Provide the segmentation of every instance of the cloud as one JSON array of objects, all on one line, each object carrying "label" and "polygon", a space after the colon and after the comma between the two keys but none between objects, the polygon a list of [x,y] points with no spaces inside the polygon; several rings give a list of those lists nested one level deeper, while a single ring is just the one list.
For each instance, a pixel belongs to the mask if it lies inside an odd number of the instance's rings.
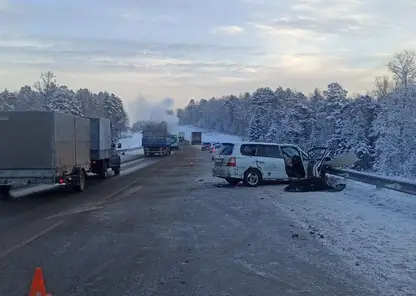
[{"label": "cloud", "polygon": [[9,5],[8,0],[0,0],[0,11],[5,10],[9,7]]},{"label": "cloud", "polygon": [[116,3],[111,0],[91,1],[35,1],[23,0],[7,2],[0,0],[0,36],[0,86],[18,90],[22,84],[32,84],[42,71],[49,70],[56,72],[59,83],[66,84],[70,87],[89,87],[95,91],[105,89],[118,94],[127,102],[136,102],[138,92],[149,102],[168,97],[173,98],[176,107],[189,101],[190,97],[207,97],[250,91],[263,86],[276,87],[280,85],[308,92],[316,86],[322,87],[335,80],[351,88],[350,92],[363,91],[371,87],[374,76],[385,70],[385,64],[394,52],[416,44],[413,33],[416,29],[414,18],[416,7],[411,0],[396,0],[393,6],[389,0],[297,0],[289,1],[255,0],[200,1],[188,0],[121,0]]},{"label": "cloud", "polygon": [[244,33],[244,29],[242,27],[236,26],[221,26],[216,28],[212,31],[215,33],[223,34],[228,35],[238,35]]}]

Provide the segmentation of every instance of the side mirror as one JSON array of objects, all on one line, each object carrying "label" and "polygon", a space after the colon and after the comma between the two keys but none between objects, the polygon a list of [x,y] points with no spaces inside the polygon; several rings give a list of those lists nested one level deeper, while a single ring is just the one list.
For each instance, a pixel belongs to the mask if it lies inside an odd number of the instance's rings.
[{"label": "side mirror", "polygon": [[119,150],[122,146],[121,143],[118,143],[117,147]]}]

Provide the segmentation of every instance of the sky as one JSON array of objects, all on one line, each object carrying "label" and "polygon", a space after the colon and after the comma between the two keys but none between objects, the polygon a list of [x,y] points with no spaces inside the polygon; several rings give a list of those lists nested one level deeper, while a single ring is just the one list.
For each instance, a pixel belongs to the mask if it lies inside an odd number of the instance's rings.
[{"label": "sky", "polygon": [[94,91],[107,90],[120,96],[127,105],[136,101],[138,97],[151,101],[159,101],[166,97],[174,98],[176,108],[186,105],[191,98],[197,99],[253,91],[260,87],[290,87],[309,94],[316,87],[323,89],[331,82],[337,81],[352,94],[372,89],[375,76],[387,74],[386,64],[395,52],[416,47],[416,0],[410,0],[221,0],[79,0],[0,0],[0,88],[18,89],[25,84],[33,85],[42,71],[52,70],[56,73],[58,82],[74,89],[85,87]]}]

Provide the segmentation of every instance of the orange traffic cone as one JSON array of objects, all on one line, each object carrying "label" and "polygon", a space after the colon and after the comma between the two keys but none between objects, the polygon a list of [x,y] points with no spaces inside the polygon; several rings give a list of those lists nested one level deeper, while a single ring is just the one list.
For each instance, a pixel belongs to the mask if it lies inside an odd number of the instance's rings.
[{"label": "orange traffic cone", "polygon": [[46,289],[45,283],[44,282],[42,269],[39,267],[38,266],[35,270],[34,277],[33,275],[32,283],[30,289],[29,296],[50,296],[50,294],[47,294]]}]

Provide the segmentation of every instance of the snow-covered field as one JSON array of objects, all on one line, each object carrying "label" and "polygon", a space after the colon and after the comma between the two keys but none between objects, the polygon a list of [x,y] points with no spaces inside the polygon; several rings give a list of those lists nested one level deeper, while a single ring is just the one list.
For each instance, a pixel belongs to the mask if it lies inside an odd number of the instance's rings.
[{"label": "snow-covered field", "polygon": [[194,132],[202,132],[202,141],[207,142],[225,142],[229,141],[234,142],[242,141],[242,138],[234,135],[227,135],[222,133],[209,131],[196,127],[192,126],[173,126],[175,127],[171,127],[171,132],[174,133],[185,132],[185,139],[189,141],[191,140],[191,133]]},{"label": "snow-covered field", "polygon": [[[203,141],[210,142],[219,141],[217,142],[236,141],[242,141],[241,137],[230,135],[226,135],[221,133],[215,132],[207,132],[200,128],[195,127],[191,126],[170,126],[170,133],[174,134],[178,134],[180,132],[185,132],[185,139],[190,141],[191,137],[191,133],[194,131],[199,131],[203,132],[202,139]],[[139,148],[141,148],[142,144],[142,133],[125,133],[121,139],[118,139],[122,146],[120,149],[121,150]]]},{"label": "snow-covered field", "polygon": [[[296,224],[305,230],[306,235],[310,235],[341,257],[350,266],[351,270],[360,276],[365,277],[379,287],[383,287],[386,296],[405,296],[416,295],[416,197],[386,189],[378,189],[374,186],[346,179],[347,186],[344,191],[335,193],[331,192],[285,193],[282,186],[265,186],[255,189],[259,196],[269,199],[291,217]],[[207,132],[191,126],[178,127],[178,131],[184,131],[189,140],[191,131],[203,131],[203,141],[239,141],[238,137],[212,132]],[[215,179],[207,175],[207,179]]]}]

